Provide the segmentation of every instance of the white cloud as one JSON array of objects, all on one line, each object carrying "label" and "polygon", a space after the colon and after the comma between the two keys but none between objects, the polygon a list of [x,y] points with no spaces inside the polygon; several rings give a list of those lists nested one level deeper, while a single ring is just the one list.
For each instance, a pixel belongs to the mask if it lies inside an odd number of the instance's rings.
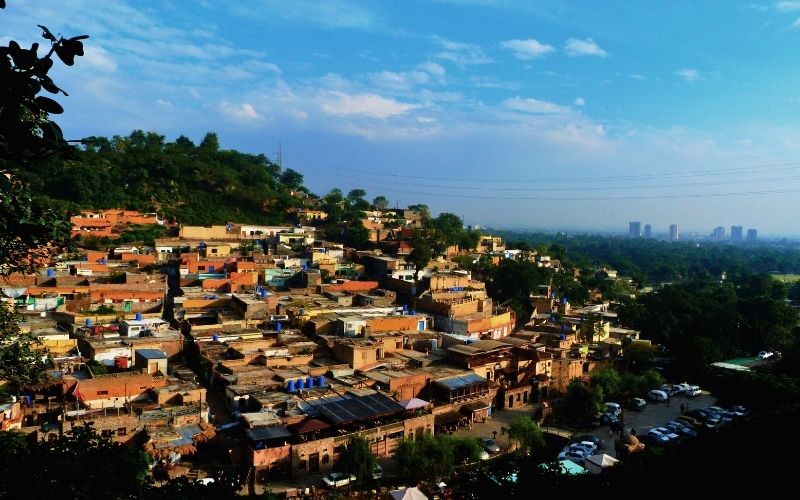
[{"label": "white cloud", "polygon": [[98,45],[87,45],[85,48],[85,56],[79,61],[87,63],[88,65],[105,72],[113,72],[117,70],[118,65],[107,51]]},{"label": "white cloud", "polygon": [[435,55],[438,58],[451,61],[460,66],[487,64],[493,62],[491,58],[487,56],[483,50],[479,45],[452,41],[440,38],[438,41],[443,50]]},{"label": "white cloud", "polygon": [[516,96],[502,102],[503,107],[516,111],[518,111],[535,114],[562,114],[571,112],[570,108],[553,103],[532,98],[527,98],[527,99]]},{"label": "white cloud", "polygon": [[408,111],[419,107],[419,106],[400,102],[393,99],[386,98],[373,94],[360,94],[352,95],[340,92],[331,92],[330,94],[333,99],[329,99],[323,102],[321,107],[325,113],[344,116],[349,115],[361,115],[369,117],[384,119],[394,116],[403,114]]},{"label": "white cloud", "polygon": [[687,83],[693,83],[698,80],[699,80],[701,76],[699,71],[695,69],[684,68],[674,72],[675,75],[683,79]]},{"label": "white cloud", "polygon": [[635,74],[629,74],[628,77],[632,79],[639,80],[643,80],[641,81],[648,79],[643,75],[633,73]]},{"label": "white cloud", "polygon": [[504,41],[500,43],[500,47],[506,49],[511,50],[517,59],[526,60],[532,60],[542,57],[547,54],[555,51],[554,47],[548,44],[542,43],[535,39],[530,38],[525,40],[517,39]]},{"label": "white cloud", "polygon": [[780,1],[775,4],[775,9],[780,12],[789,12],[796,11],[800,10],[800,1]]},{"label": "white cloud", "polygon": [[574,101],[574,105],[579,106],[584,106],[585,104],[585,99],[581,97],[577,97]]},{"label": "white cloud", "polygon": [[175,106],[170,102],[162,99],[157,99],[155,102],[159,105],[167,108],[171,108]]},{"label": "white cloud", "polygon": [[800,27],[800,18],[797,18],[789,27],[790,29],[794,29]]},{"label": "white cloud", "polygon": [[414,70],[406,72],[400,72],[384,71],[368,74],[368,78],[370,82],[379,87],[397,90],[409,90],[416,85],[439,84],[444,83],[444,78],[446,71],[441,65],[431,62],[425,62],[417,65]]},{"label": "white cloud", "polygon": [[585,56],[597,56],[603,58],[607,57],[609,54],[590,38],[585,40],[573,38],[567,40],[565,46],[565,50],[570,57]]},{"label": "white cloud", "polygon": [[434,62],[430,61],[416,65],[416,69],[429,73],[432,76],[440,78],[444,78],[446,74],[446,69],[442,66]]},{"label": "white cloud", "polygon": [[220,112],[226,117],[235,121],[246,122],[251,122],[263,119],[262,115],[258,113],[250,103],[234,104],[227,101],[220,102],[218,107]]}]

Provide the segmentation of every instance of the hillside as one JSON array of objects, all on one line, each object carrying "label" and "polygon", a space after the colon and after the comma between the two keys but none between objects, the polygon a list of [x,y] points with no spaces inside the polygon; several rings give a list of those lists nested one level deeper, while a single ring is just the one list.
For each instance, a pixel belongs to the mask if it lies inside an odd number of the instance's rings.
[{"label": "hillside", "polygon": [[135,131],[126,137],[100,138],[96,137],[85,140],[78,154],[78,161],[52,161],[24,173],[24,178],[30,185],[33,192],[68,210],[122,208],[153,211],[187,224],[206,224],[244,221],[266,224],[290,221],[287,209],[301,205],[301,196],[308,191],[302,186],[302,176],[290,169],[283,170],[264,155],[254,155],[220,149],[216,135],[210,132],[198,146],[183,136],[172,142],[166,142],[163,136],[150,132]]}]

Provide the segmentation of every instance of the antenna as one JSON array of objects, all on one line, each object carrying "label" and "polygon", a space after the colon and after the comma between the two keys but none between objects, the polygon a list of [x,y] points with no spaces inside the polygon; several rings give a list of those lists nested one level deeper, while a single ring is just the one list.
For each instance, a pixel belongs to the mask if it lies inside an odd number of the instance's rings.
[{"label": "antenna", "polygon": [[282,169],[282,148],[281,141],[279,141],[279,145],[277,155],[277,162],[280,168],[281,167]]}]

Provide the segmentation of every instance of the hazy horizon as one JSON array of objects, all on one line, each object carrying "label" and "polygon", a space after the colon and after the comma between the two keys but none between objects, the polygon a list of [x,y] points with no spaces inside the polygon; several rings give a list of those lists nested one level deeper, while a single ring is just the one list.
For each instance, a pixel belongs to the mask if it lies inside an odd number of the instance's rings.
[{"label": "hazy horizon", "polygon": [[173,140],[181,133],[198,142],[207,131],[217,131],[222,147],[276,158],[280,143],[283,165],[301,172],[309,189],[322,195],[333,187],[366,189],[370,198],[382,194],[396,204],[427,203],[434,213],[445,211],[463,216],[467,224],[553,228],[582,227],[624,233],[631,219],[651,224],[657,234],[676,222],[683,232],[710,233],[717,225],[759,229],[759,237],[800,234],[793,216],[800,210],[800,92],[794,83],[800,67],[796,48],[800,39],[800,2],[786,1],[724,5],[715,3],[555,2],[444,0],[434,2],[260,1],[245,3],[182,2],[147,5],[121,0],[104,2],[27,0],[10,2],[3,15],[5,35],[26,45],[40,41],[38,23],[65,35],[89,34],[85,56],[69,69],[57,63],[53,79],[71,95],[59,99],[66,111],[57,120],[69,137],[126,135],[135,129],[155,131]]}]

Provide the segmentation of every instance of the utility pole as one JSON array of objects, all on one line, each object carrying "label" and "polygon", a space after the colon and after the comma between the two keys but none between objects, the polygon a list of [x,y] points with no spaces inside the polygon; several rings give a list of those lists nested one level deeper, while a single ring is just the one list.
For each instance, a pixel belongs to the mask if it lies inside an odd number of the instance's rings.
[{"label": "utility pole", "polygon": [[277,154],[276,159],[279,166],[282,170],[282,148],[281,141],[279,141],[279,145]]}]

